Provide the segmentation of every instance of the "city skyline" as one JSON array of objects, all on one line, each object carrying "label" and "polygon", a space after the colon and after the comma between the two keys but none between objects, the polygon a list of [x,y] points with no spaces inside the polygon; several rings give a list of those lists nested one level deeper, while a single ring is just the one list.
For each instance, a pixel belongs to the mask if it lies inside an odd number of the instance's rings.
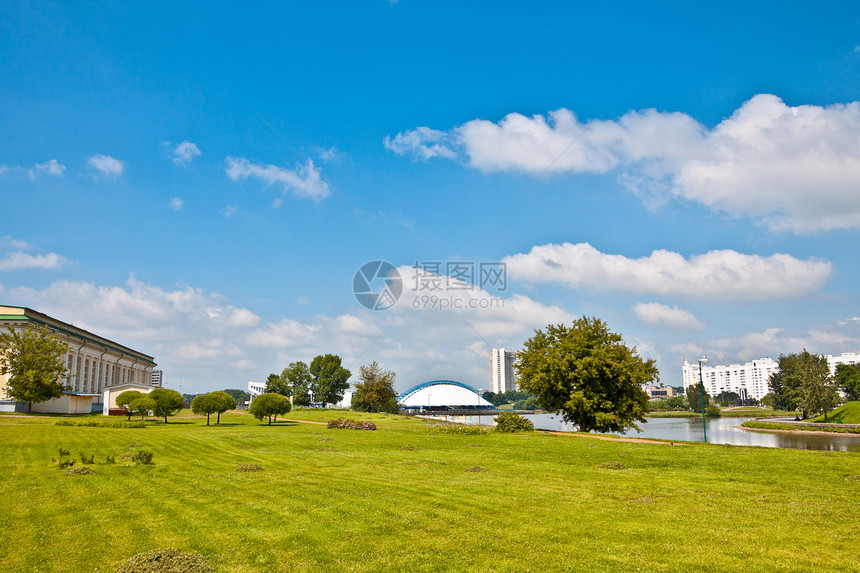
[{"label": "city skyline", "polygon": [[320,354],[337,353],[352,372],[373,361],[396,373],[399,392],[427,380],[452,379],[477,388],[486,386],[487,354],[492,348],[519,348],[536,330],[584,315],[601,318],[643,357],[656,359],[664,385],[679,386],[684,358],[735,363],[802,350],[833,355],[860,350],[860,273],[855,254],[860,224],[860,7],[837,1],[818,11],[801,2],[782,3],[779,10],[732,1],[716,5],[608,3],[597,6],[548,1],[537,8],[507,1],[487,5],[429,4],[410,1],[269,6],[264,14],[239,6],[54,4],[15,1],[4,3],[0,20],[0,200],[4,206],[0,242],[0,303],[27,307],[153,355],[169,386],[188,393],[238,387]]}]

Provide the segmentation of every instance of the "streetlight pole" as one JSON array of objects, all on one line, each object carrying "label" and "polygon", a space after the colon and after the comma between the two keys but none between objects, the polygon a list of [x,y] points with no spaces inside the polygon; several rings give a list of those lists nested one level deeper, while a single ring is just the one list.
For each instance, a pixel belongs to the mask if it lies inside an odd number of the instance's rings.
[{"label": "streetlight pole", "polygon": [[707,358],[703,356],[703,358],[699,359],[698,358],[699,368],[700,388],[701,396],[702,411],[703,425],[703,437],[705,444],[707,441],[706,423],[705,414],[705,402],[704,398],[705,392],[703,381],[702,372],[702,367],[703,363],[707,363]]}]

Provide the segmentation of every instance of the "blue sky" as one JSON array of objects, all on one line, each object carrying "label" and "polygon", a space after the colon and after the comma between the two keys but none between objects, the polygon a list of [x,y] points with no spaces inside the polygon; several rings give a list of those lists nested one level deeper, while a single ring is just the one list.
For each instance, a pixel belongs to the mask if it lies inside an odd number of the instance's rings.
[{"label": "blue sky", "polygon": [[[191,392],[244,385],[318,353],[339,353],[354,372],[373,359],[397,373],[399,390],[433,378],[453,378],[486,389],[490,347],[517,348],[536,328],[586,315],[599,316],[645,356],[657,359],[664,384],[680,384],[682,361],[705,353],[715,362],[741,361],[803,349],[823,353],[860,352],[857,255],[860,195],[860,12],[855,3],[660,3],[457,3],[402,0],[258,6],[7,2],[0,9],[0,302],[36,308],[154,355],[172,386]],[[459,263],[505,263],[507,289],[471,287],[440,276],[443,291],[415,290],[413,265]],[[375,312],[361,306],[351,291],[356,270],[372,259],[389,261],[402,275],[404,291],[395,307]],[[462,309],[422,308],[433,294]]]}]

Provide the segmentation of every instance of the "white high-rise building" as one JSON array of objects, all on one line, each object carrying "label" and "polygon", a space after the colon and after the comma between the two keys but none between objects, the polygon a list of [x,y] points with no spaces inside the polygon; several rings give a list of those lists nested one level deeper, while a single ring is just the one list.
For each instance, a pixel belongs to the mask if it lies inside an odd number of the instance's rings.
[{"label": "white high-rise building", "polygon": [[[702,365],[702,377],[706,392],[712,396],[716,396],[723,392],[733,392],[739,395],[742,399],[751,398],[760,400],[770,391],[768,382],[771,374],[779,370],[777,361],[771,358],[760,358],[743,364],[717,365]],[[836,366],[840,364],[855,364],[860,362],[860,355],[853,353],[844,353],[838,356],[826,355],[821,355],[827,359],[831,375],[835,374]],[[685,389],[693,385],[699,385],[699,367],[698,362],[689,363],[685,360],[683,366],[683,382]]]},{"label": "white high-rise building", "polygon": [[517,360],[517,353],[508,351],[503,348],[499,349],[492,349],[490,352],[490,391],[496,394],[518,389],[517,378],[514,366]]},{"label": "white high-rise building", "polygon": [[[711,396],[716,396],[723,392],[733,392],[739,395],[741,399],[753,398],[760,401],[769,391],[768,381],[770,374],[778,370],[777,362],[770,358],[762,358],[742,364],[716,365],[702,365],[702,377],[706,392]],[[683,367],[683,381],[685,389],[691,386],[699,384],[699,362],[688,363],[685,359]]]}]

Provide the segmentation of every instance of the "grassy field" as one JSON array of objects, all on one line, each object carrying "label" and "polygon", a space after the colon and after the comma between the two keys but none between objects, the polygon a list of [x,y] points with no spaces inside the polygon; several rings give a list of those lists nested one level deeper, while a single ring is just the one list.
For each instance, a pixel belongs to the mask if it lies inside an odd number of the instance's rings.
[{"label": "grassy field", "polygon": [[[145,429],[57,426],[58,418],[2,416],[0,421],[3,467],[0,483],[5,508],[0,517],[0,571],[55,572],[110,571],[130,555],[169,546],[203,554],[222,572],[327,571],[654,571],[755,572],[860,571],[857,526],[860,521],[860,454],[703,445],[655,445],[544,434],[470,436],[428,433],[425,421],[389,415],[349,415],[375,421],[379,431],[332,430],[297,420],[324,422],[345,412],[301,411],[270,428],[241,413],[225,414],[221,426],[208,426],[199,417],[173,418],[168,425],[153,421]],[[115,455],[117,464],[92,464],[93,475],[69,476],[50,462],[59,447],[95,455],[97,463]],[[154,466],[136,466],[119,456],[143,449],[154,451]],[[235,469],[243,463],[259,464],[266,471],[242,474]],[[606,469],[601,465],[614,462],[627,469]]]},{"label": "grassy field", "polygon": [[[828,413],[828,421],[832,423],[840,421],[847,424],[860,424],[860,401],[852,401],[844,404],[832,412]],[[824,416],[822,415],[815,418],[814,421],[819,422],[824,422]]]}]

